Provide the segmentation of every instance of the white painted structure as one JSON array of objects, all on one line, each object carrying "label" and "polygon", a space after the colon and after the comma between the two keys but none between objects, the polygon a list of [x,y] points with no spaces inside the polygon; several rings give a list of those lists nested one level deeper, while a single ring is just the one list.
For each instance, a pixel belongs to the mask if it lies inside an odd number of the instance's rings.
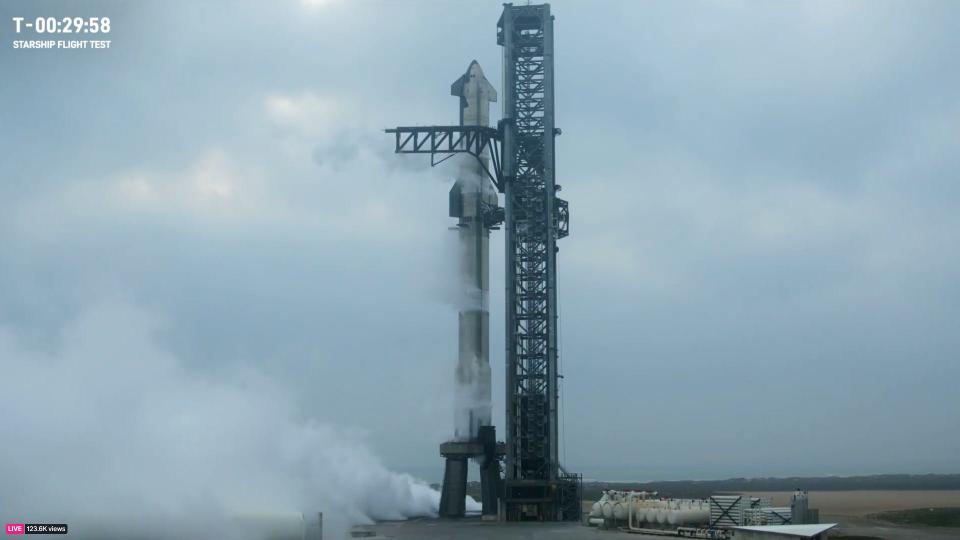
[{"label": "white painted structure", "polygon": [[821,540],[828,537],[828,531],[836,527],[836,523],[830,524],[775,525],[767,526],[750,526],[734,527],[734,540]]},{"label": "white painted structure", "polygon": [[706,524],[709,516],[709,506],[706,500],[688,499],[660,499],[649,493],[609,490],[602,495],[601,499],[592,505],[590,518],[626,521],[629,529],[650,528],[669,528],[678,526],[701,525]]}]

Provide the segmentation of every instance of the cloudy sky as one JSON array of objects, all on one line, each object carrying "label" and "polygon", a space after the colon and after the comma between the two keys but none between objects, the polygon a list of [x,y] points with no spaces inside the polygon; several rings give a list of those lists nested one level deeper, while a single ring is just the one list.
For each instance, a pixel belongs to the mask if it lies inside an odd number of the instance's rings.
[{"label": "cloudy sky", "polygon": [[[951,2],[626,2],[556,1],[557,176],[571,207],[571,235],[560,243],[560,288],[564,462],[591,477],[632,479],[960,471],[960,182],[959,4]],[[130,318],[153,320],[148,340],[166,358],[175,358],[192,380],[216,380],[254,369],[291,400],[296,417],[352,430],[390,467],[437,480],[442,471],[436,445],[450,435],[457,323],[452,291],[455,262],[446,204],[452,171],[418,156],[394,156],[384,126],[455,123],[458,109],[448,87],[476,58],[499,89],[502,53],[495,40],[499,1],[61,2],[4,0],[0,5],[0,119],[0,323],[9,365],[58,356],[93,316],[102,353],[150,363],[103,337],[126,335]],[[110,50],[12,50],[12,16],[110,16]],[[492,238],[492,329],[502,329],[502,232]],[[495,421],[503,418],[503,335],[492,333]]]}]

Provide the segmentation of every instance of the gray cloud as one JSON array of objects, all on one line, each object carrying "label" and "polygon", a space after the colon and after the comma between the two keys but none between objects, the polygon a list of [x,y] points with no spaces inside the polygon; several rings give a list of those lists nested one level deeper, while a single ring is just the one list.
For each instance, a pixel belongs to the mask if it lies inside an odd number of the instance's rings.
[{"label": "gray cloud", "polygon": [[[957,251],[958,75],[951,67],[960,10],[947,3],[781,3],[557,2],[558,171],[572,214],[572,235],[560,245],[566,459],[570,468],[596,475],[632,468],[638,477],[956,471],[960,452],[956,357],[960,258]],[[200,375],[233,365],[252,365],[281,381],[301,416],[362,429],[388,464],[438,477],[437,443],[449,435],[457,318],[444,298],[452,263],[444,246],[448,169],[428,169],[423,160],[393,156],[383,126],[454,122],[457,104],[446,88],[477,57],[496,85],[500,54],[493,33],[500,3],[331,2],[327,4],[101,3],[82,8],[114,17],[114,48],[104,55],[0,50],[7,75],[0,96],[9,105],[0,144],[9,151],[0,168],[0,321],[32,349],[55,349],[63,326],[103,298],[121,298],[168,320],[159,343]],[[492,328],[502,328],[502,258],[493,257]],[[493,335],[495,409],[502,418],[502,335]],[[49,9],[37,4],[0,7],[0,14]]]}]

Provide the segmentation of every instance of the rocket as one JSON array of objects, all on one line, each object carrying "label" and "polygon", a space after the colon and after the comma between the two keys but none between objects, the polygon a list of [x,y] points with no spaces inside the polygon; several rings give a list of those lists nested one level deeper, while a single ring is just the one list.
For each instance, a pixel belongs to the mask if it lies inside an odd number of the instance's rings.
[{"label": "rocket", "polygon": [[[465,155],[461,157],[456,181],[449,193],[449,215],[457,219],[458,249],[458,263],[460,276],[459,323],[459,351],[455,377],[455,440],[472,440],[477,438],[479,426],[492,425],[491,400],[491,374],[489,360],[489,231],[484,222],[484,212],[497,207],[498,199],[497,192],[477,158]],[[460,98],[460,126],[488,126],[490,103],[498,100],[496,91],[486,78],[479,64],[474,60],[463,75],[451,85],[451,94]]]}]

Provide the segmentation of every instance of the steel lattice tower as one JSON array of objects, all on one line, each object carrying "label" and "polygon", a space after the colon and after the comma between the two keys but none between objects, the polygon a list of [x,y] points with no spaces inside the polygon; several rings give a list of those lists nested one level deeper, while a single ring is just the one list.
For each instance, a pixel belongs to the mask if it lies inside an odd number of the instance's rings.
[{"label": "steel lattice tower", "polygon": [[[554,121],[554,78],[553,21],[549,4],[517,6],[506,4],[498,24],[497,41],[504,51],[503,118],[495,129],[481,125],[402,127],[385,130],[394,135],[396,153],[430,154],[433,166],[457,153],[472,155],[504,196],[504,209],[489,204],[482,209],[482,222],[489,229],[503,222],[505,231],[506,413],[505,475],[500,492],[505,519],[578,520],[580,515],[580,476],[565,472],[558,460],[558,381],[557,240],[569,234],[568,202],[557,197],[560,187],[555,182],[555,137],[561,133]],[[488,444],[490,456],[500,456],[499,446]]]},{"label": "steel lattice tower", "polygon": [[505,497],[508,512],[514,507],[537,502],[541,519],[564,519],[563,502],[551,496],[564,476],[558,457],[557,239],[566,236],[568,223],[567,202],[556,197],[554,141],[559,132],[555,127],[554,106],[553,20],[549,5],[517,6],[506,4],[498,26],[498,44],[504,47],[503,92],[504,96],[502,164],[503,188],[505,196],[506,368],[506,446]]}]

